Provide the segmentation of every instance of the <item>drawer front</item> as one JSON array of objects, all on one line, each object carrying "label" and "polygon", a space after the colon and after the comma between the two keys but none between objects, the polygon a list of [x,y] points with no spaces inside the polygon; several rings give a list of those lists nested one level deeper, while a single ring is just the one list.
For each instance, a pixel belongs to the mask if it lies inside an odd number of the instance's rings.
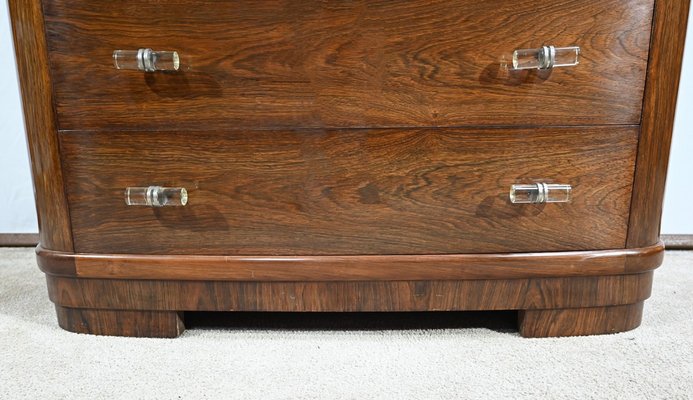
[{"label": "drawer front", "polygon": [[[45,20],[57,112],[61,129],[218,131],[238,128],[447,127],[470,125],[546,125],[639,124],[652,16],[653,0],[562,0],[548,1],[526,0],[359,1],[347,2],[311,1],[158,1],[44,0]],[[509,63],[513,50],[546,45],[581,47],[580,65],[549,70],[510,71],[500,65]],[[136,50],[140,48],[178,51],[181,69],[174,73],[115,70],[112,58],[113,50]]]},{"label": "drawer front", "polygon": [[[524,129],[323,130],[197,133],[130,132],[126,133],[62,132],[61,145],[76,251],[101,253],[265,255],[352,254],[420,254],[546,251],[621,248],[625,245],[638,127],[589,127]],[[572,184],[572,199],[570,203],[514,204],[508,199],[511,185],[537,182]],[[188,204],[176,207],[127,206],[123,196],[127,187],[182,187],[188,190]]]}]

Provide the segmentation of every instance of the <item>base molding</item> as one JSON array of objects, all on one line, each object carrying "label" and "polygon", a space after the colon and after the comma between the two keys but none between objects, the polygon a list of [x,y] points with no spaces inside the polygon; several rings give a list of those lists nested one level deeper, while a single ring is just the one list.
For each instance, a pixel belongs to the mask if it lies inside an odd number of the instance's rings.
[{"label": "base molding", "polygon": [[[611,276],[477,280],[325,282],[266,282],[94,279],[47,275],[49,297],[56,305],[60,326],[69,331],[105,335],[159,337],[175,337],[183,331],[182,313],[189,311],[359,312],[381,311],[392,312],[425,311],[518,310],[521,315],[519,327],[522,334],[529,337],[576,335],[613,332],[635,328],[632,312],[589,311],[641,303],[650,296],[653,271],[643,273]],[[576,318],[579,323],[571,328],[570,321]]]},{"label": "base molding", "polygon": [[549,337],[572,336],[616,333],[631,330],[639,326],[642,320],[643,302],[631,304],[598,307],[563,309],[522,310],[518,314],[518,327],[520,334],[524,337]]},{"label": "base molding", "polygon": [[86,309],[69,308],[56,305],[57,318],[60,327],[70,332],[100,335],[139,337],[175,338],[185,330],[182,313],[177,312],[159,311],[113,310]]},{"label": "base molding", "polygon": [[[184,312],[201,311],[317,312],[501,311],[518,311],[519,332],[526,337],[581,335],[617,332],[632,329],[640,323],[643,301],[650,296],[654,269],[661,264],[664,247],[659,243],[648,248],[583,252],[511,254],[352,257],[334,256],[290,258],[284,257],[267,258],[208,256],[154,256],[75,254],[37,249],[39,265],[46,274],[49,297],[55,304],[60,326],[69,331],[105,335],[159,337],[175,337],[184,331]],[[85,273],[85,264],[94,269]]]},{"label": "base molding", "polygon": [[663,260],[664,246],[660,241],[648,247],[627,249],[528,253],[448,254],[344,256],[338,255],[316,256],[282,256],[168,255],[96,254],[59,252],[37,247],[38,265],[46,274],[105,279],[176,280],[270,281],[352,281],[510,279],[541,277],[590,276],[603,276],[646,272],[657,268]]},{"label": "base molding", "polygon": [[265,282],[91,279],[47,276],[49,298],[58,305],[71,308],[163,311],[269,311],[282,312],[305,311],[309,312],[414,311],[454,311],[582,308],[635,303],[647,299],[650,295],[653,275],[652,271],[644,273],[610,276],[546,278],[469,280],[405,281],[313,282]]}]

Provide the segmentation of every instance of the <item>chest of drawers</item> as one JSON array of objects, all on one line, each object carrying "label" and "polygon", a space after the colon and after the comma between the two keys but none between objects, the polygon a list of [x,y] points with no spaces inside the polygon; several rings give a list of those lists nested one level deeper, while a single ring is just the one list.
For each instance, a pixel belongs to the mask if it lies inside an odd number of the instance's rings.
[{"label": "chest of drawers", "polygon": [[55,303],[60,326],[70,331],[114,335],[175,337],[183,331],[186,311],[385,311],[517,310],[520,334],[533,337],[619,332],[637,327],[663,252],[658,229],[689,1],[639,0],[515,1],[182,1],[10,0],[40,225],[39,266],[46,273],[50,299]]}]

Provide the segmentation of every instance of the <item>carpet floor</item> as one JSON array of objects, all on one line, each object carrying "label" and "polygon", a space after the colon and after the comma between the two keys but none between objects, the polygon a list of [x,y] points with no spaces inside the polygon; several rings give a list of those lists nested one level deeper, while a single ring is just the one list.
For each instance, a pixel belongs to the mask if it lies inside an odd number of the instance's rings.
[{"label": "carpet floor", "polygon": [[0,248],[0,399],[215,399],[411,399],[486,398],[538,399],[693,399],[693,252],[667,251],[663,266],[655,272],[653,295],[646,303],[642,327],[626,333],[600,336],[544,339],[522,339],[514,327],[514,313],[316,314],[226,314],[214,319],[205,314],[192,315],[185,333],[177,339],[144,339],[94,336],[68,333],[57,327],[53,306],[47,298],[44,278],[35,263],[33,249],[25,248]]}]

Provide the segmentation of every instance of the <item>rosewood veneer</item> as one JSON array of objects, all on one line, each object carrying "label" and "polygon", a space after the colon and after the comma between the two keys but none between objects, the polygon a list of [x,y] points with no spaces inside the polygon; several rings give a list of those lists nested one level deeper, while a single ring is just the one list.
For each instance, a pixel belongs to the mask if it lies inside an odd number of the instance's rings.
[{"label": "rosewood veneer", "polygon": [[178,1],[9,0],[40,227],[38,263],[47,278],[49,298],[55,303],[60,326],[69,331],[108,335],[174,337],[183,332],[186,311],[384,311],[517,310],[520,334],[535,337],[612,333],[637,328],[664,250],[658,235],[689,0],[474,1]]}]

